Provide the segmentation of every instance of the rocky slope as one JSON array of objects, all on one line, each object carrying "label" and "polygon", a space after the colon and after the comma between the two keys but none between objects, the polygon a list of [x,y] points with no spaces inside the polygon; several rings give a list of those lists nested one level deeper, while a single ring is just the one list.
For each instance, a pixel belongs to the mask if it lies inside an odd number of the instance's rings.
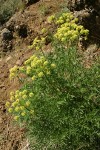
[{"label": "rocky slope", "polygon": [[[8,99],[9,99],[9,95],[10,91],[17,89],[21,86],[20,85],[17,81],[13,80],[15,81],[10,82],[9,77],[9,69],[15,65],[15,64],[20,65],[22,65],[24,60],[26,60],[29,56],[33,54],[33,50],[29,50],[28,47],[32,42],[36,36],[40,34],[40,29],[48,26],[46,19],[48,16],[54,13],[61,11],[62,8],[66,6],[66,5],[63,0],[43,0],[45,1],[40,0],[40,1],[34,4],[27,7],[24,11],[16,12],[8,22],[1,27],[0,32],[0,52],[1,56],[0,61],[0,150],[22,150],[22,148],[24,148],[23,150],[27,150],[27,140],[24,135],[25,129],[14,125],[12,122],[12,118],[6,111],[5,104]],[[47,44],[47,48],[48,50],[48,46]]]}]

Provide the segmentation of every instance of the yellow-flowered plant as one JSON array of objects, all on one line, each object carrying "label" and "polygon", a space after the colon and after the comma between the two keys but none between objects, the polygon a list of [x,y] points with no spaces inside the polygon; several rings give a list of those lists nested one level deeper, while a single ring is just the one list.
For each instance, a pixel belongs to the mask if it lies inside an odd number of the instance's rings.
[{"label": "yellow-flowered plant", "polygon": [[[44,56],[41,56],[39,57],[35,55],[32,55],[31,57],[24,62],[24,66],[21,67],[15,66],[14,67],[10,69],[10,79],[14,79],[16,77],[20,77],[20,73],[21,75],[22,73],[26,75],[27,77],[31,77],[32,80],[34,80],[39,77],[43,77],[43,76],[48,74],[49,73],[50,75],[50,69],[55,68],[56,68],[56,65],[53,63],[50,64],[46,59]],[[13,77],[12,75],[13,73]]]},{"label": "yellow-flowered plant", "polygon": [[[87,40],[87,37],[89,33],[89,31],[83,27],[84,26],[78,24],[78,18],[75,18],[73,14],[74,13],[66,12],[64,13],[63,13],[58,17],[55,16],[57,15],[52,15],[47,18],[47,22],[51,24],[52,23],[53,23],[53,27],[56,29],[56,33],[54,34],[54,32],[54,31],[49,29],[47,30],[46,28],[42,28],[41,33],[44,34],[46,33],[47,34],[43,37],[36,37],[33,42],[31,46],[28,47],[31,48],[35,48],[37,51],[42,50],[43,50],[43,46],[44,46],[46,42],[46,38],[47,40],[49,36],[50,39],[53,39],[53,37],[60,41],[64,44],[70,43],[71,44],[76,41],[78,41],[81,37],[86,40]],[[51,36],[53,34],[55,35]]]},{"label": "yellow-flowered plant", "polygon": [[[41,56],[33,54],[30,58],[25,61],[23,66],[19,67],[16,65],[12,68],[10,70],[10,79],[15,79],[13,78],[18,77],[20,80],[20,74],[24,74],[25,76],[24,80],[30,82],[30,83],[37,82],[38,79],[42,79],[46,78],[51,75],[52,70],[55,70],[56,68],[56,64],[52,62],[52,63],[48,61],[48,59],[43,55]],[[48,22],[51,23],[53,22],[57,26],[57,30],[55,34],[54,33],[54,37],[63,43],[70,42],[68,41],[72,42],[79,38],[82,35],[86,38],[88,34],[88,30],[85,30],[83,26],[77,24],[78,20],[76,17],[75,19],[72,13],[63,13],[59,18],[55,17],[55,15],[48,17]],[[17,90],[16,92],[11,92],[10,95],[10,102],[9,100],[6,104],[6,108],[7,107],[9,112],[15,114],[15,120],[16,120],[21,117],[20,116],[24,117],[31,112],[32,115],[34,111],[35,110],[31,109],[31,98],[35,97],[34,96],[34,91],[30,91],[30,92],[26,90],[20,91]],[[37,50],[41,50],[43,46],[45,43],[46,37],[36,37],[33,42],[33,44],[29,47],[32,48],[34,47]],[[47,31],[44,27],[41,31],[43,34],[47,32]],[[26,80],[29,79],[31,80]]]},{"label": "yellow-flowered plant", "polygon": [[[89,68],[85,68],[83,62],[83,57],[78,52],[76,48],[76,43],[80,36],[86,38],[89,30],[85,30],[82,26],[77,24],[78,19],[74,17],[72,13],[64,13],[58,18],[52,16],[49,21],[51,27],[51,21],[55,27],[54,35],[52,35],[53,41],[51,44],[52,48],[51,51],[46,52],[42,51],[35,51],[35,54],[25,61],[21,67],[16,66],[10,69],[10,79],[17,77],[24,82],[20,85],[20,89],[10,93],[10,99],[6,103],[6,107],[9,113],[13,115],[15,121],[16,121],[27,128],[29,135],[31,135],[32,142],[35,140],[33,148],[44,150],[44,146],[48,150],[58,149],[65,150],[79,149],[81,144],[85,149],[91,149],[91,146],[95,146],[92,148],[95,149],[99,146],[97,140],[100,136],[99,135],[100,108],[99,107],[100,93],[98,89],[100,88],[99,78],[100,76],[100,63],[94,64]],[[43,44],[40,39],[45,40],[40,37],[33,40],[33,47],[38,50],[42,48]],[[41,32],[45,33],[45,29]]]},{"label": "yellow-flowered plant", "polygon": [[[10,70],[10,79],[14,79],[17,75],[18,78],[20,78],[20,74],[24,74],[26,75],[26,79],[30,78],[30,84],[33,80],[35,82],[36,80],[36,83],[38,79],[44,78],[48,76],[50,76],[52,69],[53,71],[56,67],[56,65],[55,63],[51,63],[43,56],[32,55],[30,58],[25,61],[23,66],[20,67],[16,66],[11,69]],[[8,112],[14,114],[14,120],[23,119],[27,118],[27,115],[30,119],[31,115],[33,116],[34,112],[34,108],[33,110],[31,103],[32,105],[32,100],[34,96],[34,91],[22,90],[21,91],[17,90],[18,91],[12,92],[10,94],[10,100],[6,102],[6,106],[8,110]],[[12,73],[14,73],[14,76],[12,76]]]},{"label": "yellow-flowered plant", "polygon": [[16,64],[14,67],[10,69],[10,74],[9,78],[11,79],[18,75],[18,66]]},{"label": "yellow-flowered plant", "polygon": [[26,74],[30,76],[32,80],[34,80],[39,77],[42,77],[48,74],[48,71],[49,73],[51,68],[55,68],[56,66],[56,65],[52,63],[50,64],[46,59],[44,56],[41,56],[39,57],[35,55],[32,56],[27,60],[24,62],[26,73]]},{"label": "yellow-flowered plant", "polygon": [[11,92],[10,95],[10,100],[6,102],[6,107],[8,110],[8,112],[14,114],[14,120],[23,119],[25,118],[23,117],[30,116],[31,118],[31,114],[33,117],[33,113],[31,112],[35,112],[34,111],[31,105],[32,99],[32,98],[34,95],[34,93],[32,92],[26,91],[28,90],[24,90],[20,91],[18,90],[14,92]]},{"label": "yellow-flowered plant", "polygon": [[47,29],[46,28],[42,28],[41,33],[43,34],[47,33]]},{"label": "yellow-flowered plant", "polygon": [[63,43],[69,43],[67,42],[71,43],[77,40],[80,40],[78,39],[82,36],[86,41],[89,31],[87,29],[83,29],[85,28],[81,25],[76,24],[78,23],[78,18],[74,18],[73,14],[71,13],[63,13],[58,19],[56,22],[56,23],[58,26],[57,31],[54,35],[54,37]]},{"label": "yellow-flowered plant", "polygon": [[[39,39],[40,38],[36,37],[33,42],[32,45],[29,46],[30,50],[32,48],[34,48],[38,51],[42,49],[42,47],[45,43],[45,38],[43,37]],[[41,32],[46,32],[44,30]]]},{"label": "yellow-flowered plant", "polygon": [[48,23],[52,23],[55,19],[55,15],[52,15],[48,17],[47,20]]}]

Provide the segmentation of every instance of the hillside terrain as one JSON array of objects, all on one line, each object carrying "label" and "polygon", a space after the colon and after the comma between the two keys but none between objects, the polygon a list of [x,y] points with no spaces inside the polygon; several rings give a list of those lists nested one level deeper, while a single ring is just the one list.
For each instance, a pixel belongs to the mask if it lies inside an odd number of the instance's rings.
[{"label": "hillside terrain", "polygon": [[[16,64],[20,66],[21,65],[22,65],[24,60],[25,60],[34,53],[33,50],[29,50],[28,46],[32,43],[35,37],[40,34],[40,29],[44,26],[48,26],[46,20],[47,16],[48,16],[54,13],[58,12],[66,5],[63,0],[59,0],[43,1],[42,0],[26,8],[23,12],[21,11],[15,13],[8,22],[1,27],[1,30],[6,27],[11,30],[13,34],[13,38],[11,41],[7,41],[8,47],[10,42],[12,45],[12,47],[9,51],[9,48],[4,48],[2,45],[2,41],[1,41],[0,54],[1,52],[0,67],[0,149],[3,150],[21,150],[27,144],[27,140],[25,139],[24,138],[24,129],[17,127],[13,127],[11,116],[8,115],[5,108],[5,104],[7,99],[9,99],[9,94],[13,89],[17,89],[20,85],[16,82],[18,81],[13,82],[13,83],[9,81],[9,69],[15,65]],[[18,29],[23,33],[18,33],[16,28],[20,28]],[[26,36],[24,38],[25,31],[27,32]],[[22,29],[25,27],[25,30]],[[49,46],[47,46],[48,50]]]},{"label": "hillside terrain", "polygon": [[[92,60],[99,56],[100,52],[100,31],[99,27],[100,19],[99,17],[100,13],[96,12],[96,4],[95,6],[93,14],[92,13],[93,17],[88,18],[89,14],[88,9],[91,6],[89,5],[86,10],[83,6],[79,11],[78,6],[78,4],[76,9],[74,6],[74,4],[68,3],[64,0],[41,0],[33,4],[23,6],[22,4],[20,10],[18,5],[18,11],[15,7],[14,10],[13,15],[9,14],[9,20],[7,17],[5,22],[3,19],[0,23],[0,35],[1,33],[0,40],[0,150],[29,150],[29,145],[28,141],[25,136],[26,131],[25,127],[20,127],[17,125],[13,124],[12,120],[12,116],[8,114],[6,109],[5,106],[6,101],[9,100],[9,94],[12,90],[16,90],[21,86],[17,80],[11,81],[9,79],[9,69],[13,67],[15,65],[21,66],[25,60],[29,58],[34,52],[34,49],[29,49],[29,45],[31,45],[33,41],[36,37],[41,35],[41,29],[45,27],[45,28],[52,27],[48,24],[47,19],[47,17],[54,14],[68,11],[68,7],[71,11],[73,11],[75,15],[79,17],[80,23],[81,24],[83,24],[86,28],[90,29],[90,37],[88,41],[87,42],[79,43],[78,48],[84,56],[87,68],[91,66]],[[47,41],[45,49],[45,51],[50,51],[51,46],[49,41]],[[86,23],[91,20],[94,25],[90,27],[90,26],[91,25]],[[82,13],[78,13],[78,11],[83,12],[87,15],[85,19],[85,17]],[[96,21],[92,20],[94,17],[94,20],[96,16]],[[1,5],[0,7],[0,11],[2,9]],[[0,4],[1,4],[1,0],[0,0]],[[15,6],[11,6],[9,7],[13,7]],[[97,9],[100,10],[100,8]]]}]

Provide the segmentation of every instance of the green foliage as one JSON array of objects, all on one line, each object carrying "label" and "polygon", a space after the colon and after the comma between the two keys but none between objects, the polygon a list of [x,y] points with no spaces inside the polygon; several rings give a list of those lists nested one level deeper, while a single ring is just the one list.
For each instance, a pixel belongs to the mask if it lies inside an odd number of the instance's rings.
[{"label": "green foliage", "polygon": [[[66,40],[62,41],[63,35],[61,35],[61,38],[57,38],[59,35],[57,37],[53,36],[52,49],[49,53],[45,53],[41,47],[42,42],[44,42],[44,39],[40,40],[37,37],[34,41],[32,47],[38,47],[38,51],[36,51],[36,54],[32,56],[24,63],[23,67],[16,66],[10,70],[10,78],[18,77],[23,84],[22,88],[15,92],[11,93],[10,101],[6,103],[7,110],[14,115],[14,119],[23,124],[26,124],[28,131],[28,135],[32,146],[31,149],[40,150],[45,150],[43,149],[52,150],[99,150],[100,146],[99,144],[100,140],[100,116],[99,118],[100,110],[100,101],[99,103],[100,95],[100,67],[99,60],[93,64],[90,68],[85,68],[83,58],[79,53],[76,46],[76,38],[74,41]],[[54,15],[49,19],[50,23],[53,19],[54,22]],[[77,36],[77,40],[81,35],[80,31]],[[20,75],[24,74],[24,78]],[[73,30],[70,27],[69,30]],[[83,27],[81,31],[84,31]],[[66,29],[66,34],[68,31]]]},{"label": "green foliage", "polygon": [[43,4],[44,5],[40,5],[39,10],[41,16],[45,16],[49,14],[50,12],[50,8],[47,7]]},{"label": "green foliage", "polygon": [[10,17],[14,14],[16,10],[22,8],[23,6],[23,4],[21,0],[5,0],[7,1],[2,0],[4,1],[0,0],[0,23],[2,24],[6,22],[8,20],[9,20]]},{"label": "green foliage", "polygon": [[99,145],[100,131],[99,133],[100,125],[99,127],[100,116],[99,118],[100,110],[99,104],[100,94],[100,73],[99,69],[100,65],[96,64],[89,69],[85,68],[82,64],[82,58],[81,60],[76,51],[75,47],[71,47],[66,49],[62,47],[57,45],[55,51],[48,57],[49,61],[54,62],[57,66],[56,70],[52,71],[51,75],[46,79],[39,80],[33,84],[34,88],[35,95],[33,98],[33,106],[35,114],[34,118],[31,121],[28,126],[30,130],[31,136],[35,135],[37,142],[37,149],[42,150],[44,146],[48,149],[67,150],[77,149],[79,148],[83,150],[94,150],[98,149]]}]

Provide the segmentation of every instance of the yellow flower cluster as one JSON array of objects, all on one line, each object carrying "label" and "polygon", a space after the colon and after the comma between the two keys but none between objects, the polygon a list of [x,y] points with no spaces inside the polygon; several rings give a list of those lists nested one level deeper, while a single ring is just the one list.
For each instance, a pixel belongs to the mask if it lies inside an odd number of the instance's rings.
[{"label": "yellow flower cluster", "polygon": [[[34,47],[37,51],[41,49],[45,42],[45,38],[43,37],[39,39],[40,38],[36,37],[33,42],[31,46],[29,46],[30,49]],[[44,29],[43,32],[45,32]]]},{"label": "yellow flower cluster", "polygon": [[18,77],[20,78],[20,72],[22,75],[22,73],[28,76],[29,78],[30,76],[33,81],[37,78],[41,78],[45,76],[46,75],[50,75],[50,71],[51,69],[55,69],[56,67],[56,65],[54,63],[50,64],[46,59],[44,56],[41,56],[39,57],[35,55],[32,55],[31,57],[24,62],[24,66],[21,67],[15,66],[14,67],[10,69],[10,79],[12,79],[17,76]]},{"label": "yellow flower cluster", "polygon": [[64,13],[62,13],[62,15],[57,19],[56,24],[60,25],[66,23],[64,22],[69,22],[73,20],[74,18],[73,14],[70,12],[66,13],[68,12]]},{"label": "yellow flower cluster", "polygon": [[52,69],[56,68],[56,65],[54,63],[50,64],[49,63],[44,56],[38,57],[35,55],[32,56],[27,60],[24,62],[24,64],[26,67],[26,74],[30,76],[31,76],[32,80],[35,80],[36,78],[40,78],[46,75],[50,75],[50,69]]},{"label": "yellow flower cluster", "polygon": [[80,36],[83,36],[86,41],[87,38],[87,34],[88,36],[89,31],[84,29],[85,28],[81,25],[78,25],[77,22],[78,22],[78,18],[73,18],[75,17],[71,14],[73,13],[63,13],[56,22],[56,24],[60,25],[59,26],[55,35],[53,36],[62,42],[64,43],[65,42],[72,42],[78,39],[79,39]]},{"label": "yellow flower cluster", "polygon": [[[8,110],[9,113],[13,113],[14,115],[14,119],[17,120],[21,118],[22,117],[26,117],[27,115],[30,116],[34,114],[34,111],[31,105],[31,100],[33,99],[34,95],[34,93],[32,92],[30,92],[26,90],[21,91],[17,90],[18,91],[12,92],[10,94],[10,100],[6,102],[6,106]],[[38,78],[41,78],[47,75],[50,75],[51,73],[50,71],[53,69],[57,68],[56,67],[55,63],[49,63],[44,56],[39,56],[41,57],[34,55],[29,58],[29,59],[24,62],[24,66],[20,67],[15,66],[14,68],[10,69],[11,72],[9,73],[13,73],[13,72],[18,75],[19,72],[20,74],[20,71],[25,71],[23,72],[29,76],[30,79],[30,76],[32,80],[34,80]]]},{"label": "yellow flower cluster", "polygon": [[14,92],[11,92],[10,95],[10,101],[7,101],[6,104],[6,108],[7,108],[9,113],[13,113],[14,115],[14,120],[17,120],[22,117],[26,117],[26,115],[30,115],[29,116],[34,114],[34,111],[32,107],[31,106],[31,98],[35,97],[34,96],[34,94],[35,93],[31,92],[29,94],[27,90],[20,91],[18,90]]},{"label": "yellow flower cluster", "polygon": [[9,78],[12,79],[17,76],[19,68],[19,67],[15,65],[14,67],[10,69],[10,74]]},{"label": "yellow flower cluster", "polygon": [[47,29],[45,28],[44,27],[41,31],[42,35],[43,34],[47,33]]},{"label": "yellow flower cluster", "polygon": [[24,73],[25,71],[25,70],[24,66],[20,67],[16,65],[14,67],[10,69],[10,75],[9,76],[10,80],[14,79],[14,78],[19,76],[20,73]]},{"label": "yellow flower cluster", "polygon": [[48,17],[47,20],[48,23],[52,23],[55,19],[55,15],[52,15]]}]

